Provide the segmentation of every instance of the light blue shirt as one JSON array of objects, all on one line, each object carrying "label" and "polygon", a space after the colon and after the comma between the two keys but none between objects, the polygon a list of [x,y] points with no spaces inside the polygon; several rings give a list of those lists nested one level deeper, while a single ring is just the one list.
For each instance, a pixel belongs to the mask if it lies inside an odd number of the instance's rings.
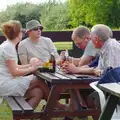
[{"label": "light blue shirt", "polygon": [[85,49],[84,54],[86,56],[91,56],[95,57],[98,51],[99,50],[95,48],[92,42],[92,40],[90,40],[87,45]]}]

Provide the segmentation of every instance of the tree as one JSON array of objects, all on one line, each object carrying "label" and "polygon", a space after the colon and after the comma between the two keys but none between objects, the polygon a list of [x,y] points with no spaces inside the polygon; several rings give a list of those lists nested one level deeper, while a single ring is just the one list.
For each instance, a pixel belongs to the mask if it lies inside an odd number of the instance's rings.
[{"label": "tree", "polygon": [[40,19],[46,31],[47,30],[63,30],[67,28],[68,23],[69,19],[67,13],[68,15],[67,10],[67,3],[62,3],[50,2],[49,0],[49,3],[46,3],[42,6],[44,6],[42,10],[41,11],[41,15]]},{"label": "tree", "polygon": [[27,22],[32,19],[37,19],[35,20],[41,21],[44,27],[44,30],[61,30],[65,29],[70,26],[67,26],[69,19],[67,13],[68,15],[67,10],[67,2],[65,3],[55,2],[55,0],[49,0],[48,2],[41,4],[38,5],[29,3],[21,4],[21,3],[10,6],[8,6],[6,10],[1,12],[0,15],[0,24],[2,24],[2,23],[7,21],[11,19],[19,20],[22,24],[22,25],[25,29],[25,26],[26,22]]},{"label": "tree", "polygon": [[30,21],[31,19],[35,19],[39,21],[40,19],[40,10],[38,6],[34,4],[26,3],[27,4],[22,4],[18,6],[16,12],[13,17],[13,19],[18,20],[20,21],[23,27],[24,28],[25,28],[26,22]]},{"label": "tree", "polygon": [[29,3],[22,4],[24,3],[20,4],[22,3],[18,4],[17,2],[17,4],[10,6],[8,6],[6,10],[1,12],[0,13],[0,19],[1,17],[0,21],[0,25],[1,24],[7,21],[12,19],[17,20],[19,20],[22,24],[25,29],[25,23],[32,19],[35,19],[39,21],[40,19],[40,7],[39,9],[38,5]]},{"label": "tree", "polygon": [[93,26],[92,25],[100,23],[108,25],[114,28],[118,28],[119,26],[120,20],[119,16],[120,8],[120,0],[69,0],[69,12],[70,10],[69,14],[71,18],[71,20],[70,24],[72,24],[74,28],[75,27],[81,24],[89,26]]}]

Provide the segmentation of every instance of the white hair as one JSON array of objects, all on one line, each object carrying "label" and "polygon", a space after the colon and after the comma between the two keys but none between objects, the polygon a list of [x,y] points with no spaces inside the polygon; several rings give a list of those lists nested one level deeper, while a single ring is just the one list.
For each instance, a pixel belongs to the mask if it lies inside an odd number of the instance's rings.
[{"label": "white hair", "polygon": [[102,41],[106,41],[107,40],[113,36],[112,30],[107,26],[102,24],[98,24],[94,26],[93,26],[91,30],[91,36],[93,34],[99,37]]}]

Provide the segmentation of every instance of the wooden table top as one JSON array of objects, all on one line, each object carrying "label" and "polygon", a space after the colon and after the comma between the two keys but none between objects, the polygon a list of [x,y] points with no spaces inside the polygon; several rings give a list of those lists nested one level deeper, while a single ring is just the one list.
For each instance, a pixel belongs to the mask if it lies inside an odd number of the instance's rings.
[{"label": "wooden table top", "polygon": [[66,74],[60,71],[53,73],[45,72],[41,73],[41,72],[37,70],[35,73],[35,75],[52,83],[60,83],[58,84],[63,83],[89,83],[94,81],[98,81],[99,79],[99,77],[96,77],[91,75],[87,75],[73,74]]},{"label": "wooden table top", "polygon": [[120,97],[120,83],[106,83],[104,84],[100,84],[98,85],[100,89],[104,91],[109,93],[118,97]]}]

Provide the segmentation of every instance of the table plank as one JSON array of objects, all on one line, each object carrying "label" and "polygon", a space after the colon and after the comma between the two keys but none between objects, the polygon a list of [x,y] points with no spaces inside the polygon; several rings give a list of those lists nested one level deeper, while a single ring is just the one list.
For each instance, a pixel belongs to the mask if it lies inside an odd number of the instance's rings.
[{"label": "table plank", "polygon": [[40,71],[36,71],[35,74],[37,76],[48,81],[52,83],[60,83],[58,84],[65,83],[88,83],[99,80],[99,78],[93,77],[83,78],[85,77],[80,78],[70,74],[67,74],[60,72],[57,71],[56,73],[51,73],[49,72],[45,73],[47,72],[41,73]]},{"label": "table plank", "polygon": [[98,85],[100,89],[102,89],[104,91],[109,93],[118,97],[120,97],[120,84],[116,83],[107,83],[105,84],[100,84]]},{"label": "table plank", "polygon": [[45,73],[39,72],[41,71],[36,71],[35,74],[37,76],[50,82],[52,82],[54,80],[59,80],[59,78],[49,74],[50,73],[43,72]]},{"label": "table plank", "polygon": [[49,73],[51,74],[61,79],[62,79],[66,80],[67,78],[67,80],[70,79],[70,78],[63,75],[64,74],[54,73]]},{"label": "table plank", "polygon": [[67,77],[73,79],[77,79],[74,75],[70,74],[67,74],[61,71],[58,71],[56,72]]}]

